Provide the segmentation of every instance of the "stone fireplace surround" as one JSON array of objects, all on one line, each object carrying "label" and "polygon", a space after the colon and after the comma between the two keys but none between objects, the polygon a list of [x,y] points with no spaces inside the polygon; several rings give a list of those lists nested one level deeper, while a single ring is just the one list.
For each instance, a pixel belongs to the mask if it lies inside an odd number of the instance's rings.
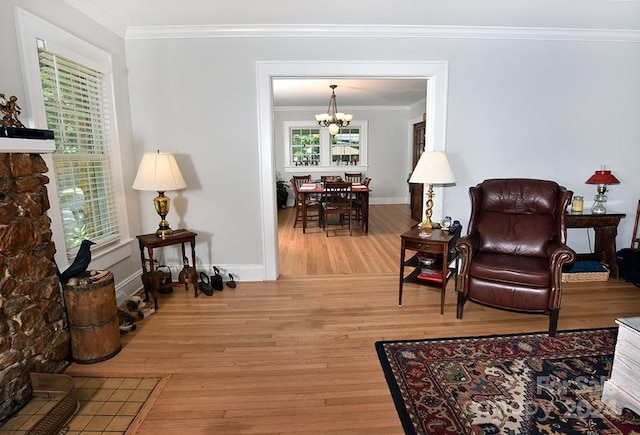
[{"label": "stone fireplace surround", "polygon": [[0,424],[26,404],[33,397],[29,373],[61,373],[69,364],[69,334],[63,299],[54,261],[55,246],[52,240],[51,220],[46,213],[49,208],[49,202],[46,185],[50,180],[45,174],[48,168],[41,154],[54,152],[53,140],[20,139],[0,137]]}]

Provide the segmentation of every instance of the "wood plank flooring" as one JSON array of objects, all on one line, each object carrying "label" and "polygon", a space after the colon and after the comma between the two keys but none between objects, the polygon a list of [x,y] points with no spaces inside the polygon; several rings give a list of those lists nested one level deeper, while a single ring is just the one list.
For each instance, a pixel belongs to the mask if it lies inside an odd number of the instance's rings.
[{"label": "wood plank flooring", "polygon": [[[65,373],[80,376],[169,376],[169,380],[138,430],[140,434],[402,434],[402,429],[374,349],[377,340],[408,339],[545,331],[549,320],[545,316],[511,313],[467,303],[464,319],[456,319],[453,281],[448,285],[444,315],[439,314],[439,292],[434,289],[406,283],[402,307],[397,306],[399,234],[411,225],[408,206],[374,205],[371,211],[370,234],[338,232],[327,237],[316,227],[303,236],[300,228],[293,229],[291,209],[281,211],[280,252],[281,278],[274,282],[238,282],[237,288],[197,298],[177,286],[172,294],[160,296],[159,312],[138,323],[138,329],[123,338],[123,350],[110,360],[90,365],[73,364]],[[559,330],[615,326],[614,318],[640,315],[640,289],[617,280],[600,283],[567,283],[559,323]]]}]

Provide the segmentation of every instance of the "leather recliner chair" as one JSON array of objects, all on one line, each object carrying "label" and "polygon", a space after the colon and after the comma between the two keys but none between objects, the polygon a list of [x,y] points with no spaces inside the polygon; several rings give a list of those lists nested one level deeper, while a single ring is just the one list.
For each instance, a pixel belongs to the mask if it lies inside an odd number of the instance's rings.
[{"label": "leather recliner chair", "polygon": [[544,313],[549,315],[549,335],[554,336],[556,332],[562,292],[562,267],[575,261],[575,252],[566,245],[565,211],[574,193],[552,181],[529,179],[489,179],[469,189],[472,209],[467,235],[459,239],[455,246],[462,258],[460,274],[456,289],[458,293],[457,318],[462,318],[464,305],[467,300],[498,308],[529,313]]}]

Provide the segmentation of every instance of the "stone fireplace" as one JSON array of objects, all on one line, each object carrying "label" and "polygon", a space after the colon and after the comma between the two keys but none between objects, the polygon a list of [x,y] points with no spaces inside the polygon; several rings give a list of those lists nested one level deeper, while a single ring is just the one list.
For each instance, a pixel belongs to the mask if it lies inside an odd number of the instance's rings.
[{"label": "stone fireplace", "polygon": [[[32,391],[29,373],[61,373],[68,365],[69,339],[64,303],[54,261],[55,248],[52,238],[50,219],[46,214],[49,204],[46,185],[49,181],[46,163],[39,152],[53,152],[52,140],[17,139],[0,137],[0,423],[23,407],[31,399]],[[32,146],[33,142],[50,143]]]}]

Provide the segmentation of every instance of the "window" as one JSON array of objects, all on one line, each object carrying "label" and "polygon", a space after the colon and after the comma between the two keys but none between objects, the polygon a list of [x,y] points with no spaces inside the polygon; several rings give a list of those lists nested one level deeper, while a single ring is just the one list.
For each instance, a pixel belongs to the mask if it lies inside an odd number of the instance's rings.
[{"label": "window", "polygon": [[119,238],[108,139],[109,120],[105,105],[106,92],[103,73],[41,48],[38,52],[45,109],[48,129],[54,131],[56,148],[53,158],[68,257],[72,256],[85,238],[102,245]]},{"label": "window", "polygon": [[366,139],[367,121],[352,121],[350,125],[341,129],[335,136],[331,136],[326,128],[321,128],[306,121],[285,121],[284,125],[285,149],[285,169],[294,172],[301,166],[305,166],[305,171],[322,171],[337,166],[356,166],[360,169],[365,170],[367,165],[366,156]]},{"label": "window", "polygon": [[360,158],[360,128],[353,128],[347,127],[345,128],[341,128],[337,134],[332,137],[331,154],[332,159],[331,161],[333,165],[358,165]]},{"label": "window", "polygon": [[318,166],[320,163],[320,129],[318,128],[309,129],[299,128],[292,128],[290,132],[291,160],[290,164],[294,166]]},{"label": "window", "polygon": [[16,7],[17,24],[25,83],[33,127],[54,130],[56,151],[42,156],[49,170],[47,174],[51,180],[47,186],[50,207],[47,213],[51,220],[52,239],[56,247],[55,261],[60,269],[66,268],[77,252],[80,242],[85,238],[94,241],[91,268],[96,269],[107,269],[131,255],[131,244],[120,163],[121,159],[119,139],[117,133],[113,84],[114,77],[111,54],[21,9]]}]

